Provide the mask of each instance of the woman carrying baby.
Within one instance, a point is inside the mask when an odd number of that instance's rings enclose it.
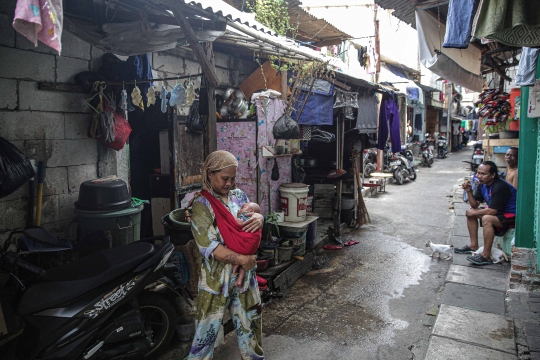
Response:
[[[193,200],[192,232],[199,249],[201,260],[196,318],[196,331],[188,359],[212,359],[214,346],[225,310],[228,307],[236,331],[240,352],[242,359],[264,359],[262,347],[262,308],[258,285],[254,271],[256,260],[255,255],[243,255],[230,249],[233,242],[240,242],[244,246],[253,245],[252,241],[245,241],[248,236],[256,237],[265,220],[261,214],[253,213],[240,228],[245,231],[241,234],[237,234],[238,224],[235,217],[243,205],[249,201],[244,193],[235,187],[235,180],[238,163],[234,155],[226,151],[215,151],[208,156],[202,169],[203,181],[203,192]],[[234,286],[238,276],[234,270],[235,266],[240,266],[246,271],[243,286],[238,287]]]

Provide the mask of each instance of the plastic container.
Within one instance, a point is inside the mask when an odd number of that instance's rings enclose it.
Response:
[[[78,221],[79,230],[78,237],[83,248],[88,244],[84,244],[85,239],[90,239],[91,234],[97,234],[105,232],[109,232],[112,238],[112,247],[122,246],[131,243],[140,239],[141,213],[145,205],[140,206],[117,211],[107,212],[91,212],[75,210]]]
[[[306,217],[307,198],[309,186],[301,183],[291,183],[289,184],[282,184],[279,189],[280,190],[281,204],[282,210],[285,214],[285,222],[297,222],[304,221]]]
[[[175,245],[184,245],[188,243],[193,237],[191,230],[191,225],[188,223],[173,223],[169,217],[169,215],[165,215],[162,219],[162,223],[164,227],[164,231],[165,235],[169,235],[171,243]]]
[[[293,247],[278,247],[278,258],[279,262],[283,262],[290,261],[293,253],[294,249]]]
[[[511,130],[506,130],[504,131],[499,131],[499,139],[514,139],[519,137],[519,131]]]
[[[297,227],[287,226],[280,226],[280,235],[284,238],[290,239],[291,238],[298,238],[304,236],[307,231],[308,227],[308,225],[304,225],[306,226]]]
[[[75,203],[75,209],[82,211],[97,211],[106,212],[122,210],[130,207],[131,203],[131,196],[129,188],[126,182],[115,177],[113,178],[107,178],[91,180],[86,181],[80,184],[78,199]]]
[[[272,267],[279,264],[278,251],[278,245],[263,245],[260,250],[262,252],[265,254],[271,255],[270,260],[269,258],[268,266]]]

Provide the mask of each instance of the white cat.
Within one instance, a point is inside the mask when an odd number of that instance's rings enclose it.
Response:
[[[441,257],[441,254],[446,254],[445,260],[450,260],[453,256],[453,252],[454,246],[452,245],[439,244],[435,244],[430,241],[428,241],[425,245],[425,247],[430,247],[432,251],[431,258],[436,253],[437,253],[439,258]]]
[[[495,263],[499,263],[503,261],[504,260],[508,262],[509,260],[507,255],[501,250],[494,246],[493,246],[491,250],[491,254],[490,257],[494,264]],[[484,247],[480,247],[477,251],[471,251],[472,254],[482,254]]]

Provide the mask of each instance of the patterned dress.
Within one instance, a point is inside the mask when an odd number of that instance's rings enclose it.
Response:
[[[224,245],[215,220],[215,215],[209,202],[202,196],[198,196],[193,203],[192,232],[198,246],[201,259],[201,268],[199,280],[199,289],[197,301],[196,324],[196,331],[188,359],[212,359],[214,346],[226,307],[228,308],[235,328],[242,359],[263,360],[262,339],[262,309],[260,295],[254,269],[246,272],[243,285],[240,289],[234,286],[238,276],[232,272],[233,265],[215,260],[213,256],[213,252],[219,244]],[[235,216],[244,203],[248,202],[247,196],[239,189],[229,191],[227,208]]]

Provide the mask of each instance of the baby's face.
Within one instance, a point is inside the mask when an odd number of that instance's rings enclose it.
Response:
[[[252,213],[256,212],[256,211],[253,206],[252,206],[248,204],[245,204],[241,207],[240,212],[241,213]]]

